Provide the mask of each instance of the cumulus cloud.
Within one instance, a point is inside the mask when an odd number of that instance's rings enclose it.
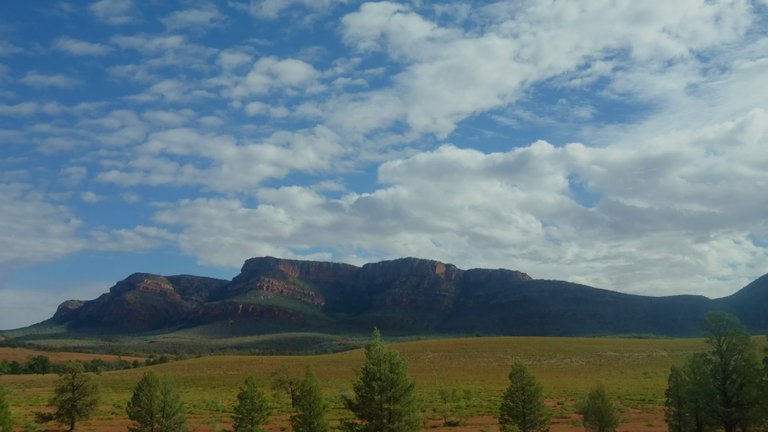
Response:
[[[181,227],[180,246],[205,264],[234,267],[249,256],[278,252],[293,256],[311,248],[331,251],[338,260],[354,260],[354,254],[362,250],[382,257],[421,256],[445,260],[465,267],[482,266],[517,268],[539,277],[566,279],[626,291],[665,293],[702,293],[712,296],[725,295],[762,273],[768,263],[768,250],[759,243],[768,240],[763,210],[768,204],[758,185],[768,184],[768,173],[755,171],[767,163],[764,147],[768,141],[768,112],[757,109],[736,120],[673,136],[661,135],[646,143],[593,149],[578,143],[558,148],[544,141],[501,153],[487,153],[450,146],[381,164],[378,179],[383,186],[369,193],[354,193],[333,200],[308,187],[263,188],[258,191],[259,206],[251,207],[236,199],[205,199],[182,201],[177,207],[161,210],[156,216],[157,222]],[[571,181],[577,175],[599,198],[594,206],[584,206]]]
[[[63,182],[71,186],[75,186],[79,184],[86,178],[88,171],[86,167],[80,166],[67,166],[69,167],[62,168],[60,172],[60,177]]]
[[[4,40],[0,40],[0,56],[7,56],[15,54],[24,52],[25,50],[15,45],[10,42]]]
[[[188,30],[186,29],[197,30],[207,28],[222,27],[227,19],[214,5],[210,4],[202,7],[182,10],[173,12],[167,17],[161,20],[168,30],[174,31],[177,30]]]
[[[81,223],[68,208],[52,204],[26,184],[0,184],[0,207],[4,209],[0,214],[0,237],[4,246],[0,252],[0,267],[52,260],[81,249],[85,246],[76,235]]]
[[[402,71],[393,76],[390,88],[351,95],[345,94],[326,103],[318,112],[326,113],[329,122],[354,133],[366,133],[404,123],[419,135],[427,133],[446,138],[461,121],[473,115],[507,105],[520,98],[521,92],[537,82],[579,76],[586,66],[610,60],[613,66],[590,71],[611,80],[611,92],[632,94],[637,97],[666,98],[683,94],[688,86],[701,80],[702,73],[697,54],[710,49],[719,50],[743,36],[752,19],[749,1],[715,2],[688,0],[663,9],[648,3],[611,4],[596,2],[552,6],[541,2],[491,4],[480,11],[477,18],[484,24],[479,30],[468,32],[461,28],[440,26],[404,5],[388,2],[366,3],[342,19],[341,33],[345,43],[363,54],[380,51],[403,66]],[[601,72],[623,71],[614,76]]]
[[[319,72],[311,65],[303,61],[295,59],[278,59],[270,56],[261,58],[254,63],[250,71],[244,76],[226,74],[213,81],[224,87],[224,95],[235,100],[240,100],[259,95],[263,95],[272,91],[283,90],[298,90],[305,89],[319,77]]]
[[[95,16],[99,20],[112,25],[121,25],[131,23],[138,19],[134,8],[134,4],[133,0],[99,0],[88,7],[89,12]]]
[[[79,56],[85,56],[92,55],[97,56],[104,55],[112,51],[112,48],[107,45],[97,43],[93,43],[68,37],[63,37],[56,39],[53,43],[53,47],[56,49],[69,54]]]
[[[83,202],[90,203],[96,203],[101,201],[105,198],[104,197],[95,193],[91,191],[85,191],[80,193],[80,197]]]
[[[147,124],[138,116],[136,112],[129,110],[122,109],[118,110],[114,110],[101,117],[86,118],[79,121],[77,126],[90,131],[90,136],[102,146],[113,147],[119,147],[137,143],[144,139],[149,131]]]
[[[39,104],[35,102],[21,102],[13,105],[7,104],[0,104],[0,114],[7,116],[29,116],[35,114],[39,111]]]
[[[134,50],[142,55],[141,63],[133,65],[125,65],[121,68],[114,69],[116,73],[140,74],[147,81],[151,82],[166,75],[157,75],[156,70],[169,67],[180,68],[185,71],[197,70],[202,71],[210,69],[209,59],[218,53],[217,49],[190,42],[185,36],[178,34],[152,34],[140,33],[138,34],[113,36],[110,40],[121,49]]]
[[[252,16],[262,19],[273,20],[278,18],[281,14],[290,9],[299,6],[312,13],[316,13],[329,10],[335,3],[339,3],[339,0],[251,0],[250,9]]]
[[[165,230],[156,227],[140,226],[130,229],[96,230],[90,233],[91,240],[94,249],[104,251],[124,251],[137,252],[149,250],[172,241],[176,238],[173,234]]]
[[[21,82],[29,86],[38,88],[51,87],[55,87],[65,89],[71,88],[80,83],[73,78],[63,74],[45,74],[33,71],[30,71],[21,78]]]
[[[148,140],[138,148],[134,156],[120,169],[115,169],[100,173],[96,178],[101,181],[116,183],[126,186],[145,184],[200,185],[216,191],[233,193],[246,191],[257,186],[266,179],[283,177],[293,171],[316,172],[331,168],[333,159],[342,152],[338,136],[324,126],[311,129],[293,133],[283,132],[276,133],[259,142],[253,143],[240,143],[234,137],[226,135],[202,134],[191,128],[171,129],[151,134]],[[186,163],[177,162],[178,158],[188,159]]]

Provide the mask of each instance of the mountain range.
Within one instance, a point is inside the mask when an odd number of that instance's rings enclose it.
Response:
[[[57,325],[74,334],[112,335],[172,332],[181,329],[199,328],[209,335],[251,335],[306,331],[337,334],[369,332],[374,326],[394,335],[453,334],[575,336],[620,335],[696,336],[701,334],[702,319],[708,311],[723,310],[736,314],[752,332],[765,333],[768,327],[768,275],[763,276],[731,296],[715,299],[692,295],[657,297],[626,294],[563,281],[535,279],[522,272],[503,269],[460,269],[453,265],[430,260],[407,258],[355,266],[347,264],[261,257],[246,260],[239,275],[230,281],[189,275],[170,276],[136,273],[114,285],[108,292],[91,301],[69,300],[60,305],[53,317],[39,325]]]

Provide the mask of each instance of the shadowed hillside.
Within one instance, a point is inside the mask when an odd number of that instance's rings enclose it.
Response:
[[[605,335],[699,336],[701,320],[707,311],[721,309],[734,313],[755,332],[768,330],[768,276],[764,276],[732,296],[714,300],[699,296],[652,297],[626,294],[562,281],[536,280],[522,272],[500,269],[477,269],[465,270],[436,261],[408,258],[356,266],[336,263],[290,260],[264,257],[246,260],[240,273],[231,281],[192,276],[161,276],[137,273],[116,284],[105,294],[92,301],[70,301],[63,303],[53,317],[38,326],[58,326],[67,334],[117,334],[157,333],[197,329],[208,337],[238,336],[307,331],[331,334],[365,334],[375,325],[392,335],[458,334],[564,336]]]

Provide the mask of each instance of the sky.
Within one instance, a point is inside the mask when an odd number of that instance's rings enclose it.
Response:
[[[192,274],[232,279],[246,258],[267,256],[360,264],[409,256],[443,261],[464,268],[505,268],[523,271],[536,278],[566,280],[624,292],[650,295],[699,294],[714,298],[731,294],[768,270],[768,0],[536,1],[436,1],[368,2],[336,0],[171,1],[103,0],[95,1],[0,1],[0,329],[24,326],[49,318],[62,300],[94,298],[131,273]]]

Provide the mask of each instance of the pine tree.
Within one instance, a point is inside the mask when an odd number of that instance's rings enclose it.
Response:
[[[356,381],[353,385],[354,398],[344,397],[344,404],[356,417],[359,422],[353,427],[361,432],[414,432],[420,429],[420,421],[415,398],[415,384],[408,378],[406,361],[398,354],[385,349],[378,329],[374,329],[371,342],[365,347],[365,359]]]
[[[89,375],[85,375],[82,363],[73,362],[66,365],[55,385],[54,394],[48,404],[56,409],[52,417],[61,423],[69,426],[69,431],[74,431],[77,421],[88,419],[95,410],[98,402],[98,388]]]
[[[714,390],[712,380],[710,376],[710,367],[707,355],[703,353],[698,353],[689,358],[682,370],[684,376],[685,390],[685,404],[691,423],[691,431],[696,432],[707,432],[713,429],[712,425],[713,421],[711,417],[710,407],[714,398]]]
[[[673,366],[670,371],[667,388],[665,392],[665,406],[664,413],[669,432],[689,432],[691,428],[690,412],[686,397],[687,395],[687,384],[683,373],[678,367]]]
[[[293,432],[327,432],[330,430],[327,418],[327,405],[324,400],[313,370],[309,365],[306,370],[304,379],[299,383],[294,401],[295,414],[291,416],[290,422],[292,427]]]
[[[614,432],[620,423],[614,406],[608,397],[604,386],[600,384],[589,393],[586,399],[579,408],[579,412],[583,418],[583,424],[587,430],[597,432]]]
[[[133,432],[182,432],[186,430],[186,417],[183,404],[178,393],[170,382],[166,379],[162,379],[152,372],[146,372],[135,387],[131,399],[128,403],[126,410],[129,418],[135,423],[128,428]]]
[[[711,404],[711,411],[715,420],[722,426],[725,432],[734,432],[739,428],[746,431],[757,419],[759,396],[759,367],[754,346],[746,329],[733,315],[721,312],[712,312],[705,318],[706,340],[712,349],[708,356],[710,367],[710,374],[714,388],[714,399]]]
[[[499,421],[502,431],[509,432],[517,431],[522,432],[548,431],[550,416],[544,403],[543,390],[541,385],[522,363],[516,361],[509,374],[510,383],[503,395],[499,413]]]
[[[11,432],[13,425],[11,413],[9,404],[6,398],[6,392],[4,387],[0,386],[0,432]]]
[[[258,386],[253,377],[248,377],[245,381],[243,386],[237,396],[237,403],[234,409],[233,422],[233,428],[235,432],[258,432],[262,431],[261,426],[268,418],[270,414],[270,409],[268,401],[264,393]]]

